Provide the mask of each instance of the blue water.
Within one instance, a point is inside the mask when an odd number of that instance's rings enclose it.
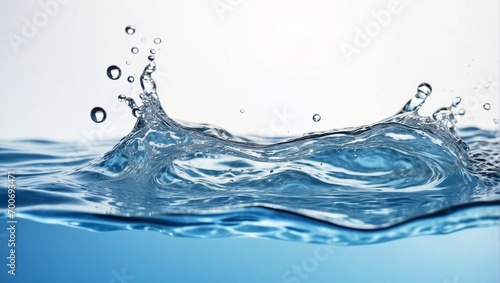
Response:
[[[196,238],[261,238],[283,240],[288,244],[270,244],[294,249],[310,243],[324,247],[355,246],[379,243],[418,236],[448,234],[467,229],[474,231],[489,231],[487,238],[496,233],[488,227],[498,227],[500,215],[500,153],[498,132],[456,126],[452,106],[440,111],[440,118],[420,116],[417,111],[431,92],[430,86],[420,85],[416,95],[393,116],[372,125],[307,134],[301,137],[262,139],[234,136],[222,129],[208,125],[183,123],[170,118],[160,105],[152,75],[156,67],[153,61],[146,66],[140,80],[144,92],[141,96],[142,106],[138,106],[131,98],[125,99],[138,119],[131,133],[118,142],[110,141],[97,144],[95,153],[82,154],[76,144],[36,140],[5,141],[0,144],[0,157],[2,172],[11,171],[16,180],[15,205],[16,219],[31,229],[46,230],[39,223],[61,224],[60,230],[46,237],[45,242],[61,241],[75,237],[95,238],[89,231],[101,231],[127,238],[144,230],[151,231],[135,244],[155,252],[155,244],[147,245],[151,236],[157,241],[170,236]],[[91,275],[70,279],[62,270],[58,277],[49,272],[40,277],[34,276],[15,282],[94,282]],[[301,282],[310,279],[286,269],[273,280],[242,278],[240,282]],[[26,248],[31,242],[43,245],[36,233],[29,235],[21,229]],[[230,242],[214,242],[226,247],[212,252],[230,251],[240,240]],[[491,282],[499,273],[487,270],[487,279],[473,282]],[[239,282],[218,276],[205,282]],[[86,252],[69,249],[72,257],[86,257]],[[140,282],[186,282],[179,279],[158,281],[143,278]],[[122,267],[116,267],[109,282],[120,282],[116,273]],[[6,224],[11,212],[3,209],[1,214]],[[162,259],[159,254],[152,260],[147,253],[144,260],[155,262]],[[453,282],[453,276],[431,282]],[[83,228],[85,232],[67,231],[68,227]],[[222,257],[210,254],[211,260],[220,261]],[[1,191],[7,191],[7,181],[0,185]],[[193,264],[189,270],[208,268]],[[185,246],[201,244],[192,239]],[[5,192],[1,203],[8,204]],[[67,233],[74,236],[62,237],[58,233]],[[257,239],[242,246],[253,246]],[[241,257],[250,250],[232,256]],[[58,249],[68,249],[57,242]],[[490,261],[482,263],[483,267],[490,266]],[[181,241],[169,239],[169,244]],[[195,255],[190,255],[193,261],[198,261]],[[24,273],[31,267],[24,265]],[[133,243],[133,238],[122,241]],[[34,250],[43,248],[35,244]],[[313,270],[310,261],[306,266]],[[319,257],[313,257],[319,265]]]

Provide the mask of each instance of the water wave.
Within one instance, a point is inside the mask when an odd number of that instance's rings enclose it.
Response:
[[[121,229],[140,229],[155,230],[173,236],[211,237],[251,236],[330,244],[365,244],[418,235],[448,233],[467,228],[499,225],[500,186],[499,133],[473,128],[456,128],[451,107],[441,109],[438,117],[420,117],[418,111],[432,91],[428,84],[419,85],[417,93],[396,115],[368,126],[312,133],[296,138],[253,141],[249,138],[237,137],[222,129],[213,126],[181,123],[170,118],[162,108],[151,76],[156,67],[153,60],[146,67],[141,77],[143,106],[139,106],[130,98],[122,98],[134,111],[138,120],[132,132],[101,157],[94,155],[68,157],[72,145],[39,141],[7,143],[0,150],[0,161],[11,169],[19,170],[19,179],[24,180],[17,193],[19,214],[27,218],[101,231]]]

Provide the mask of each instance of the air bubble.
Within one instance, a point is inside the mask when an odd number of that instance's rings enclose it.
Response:
[[[160,39],[162,38],[155,38],[154,41],[155,44],[160,44],[162,40]]]
[[[135,80],[136,79],[132,76],[129,76],[127,79],[127,80],[129,83],[133,83]]]
[[[139,52],[139,48],[137,47],[133,47],[132,46],[131,51],[133,54],[137,54]]]
[[[119,67],[115,65],[112,65],[107,68],[107,75],[110,79],[115,80],[119,79],[120,78],[122,73],[120,68]]]
[[[104,109],[100,107],[94,107],[91,111],[90,115],[92,120],[96,123],[101,123],[105,121],[107,117],[107,115]]]
[[[456,107],[460,104],[461,100],[461,97],[455,97],[452,102],[452,106],[455,107]]]
[[[488,112],[491,108],[491,107],[490,103],[486,103],[483,105],[483,109],[487,110]]]
[[[127,97],[125,95],[121,94],[118,96],[119,103],[120,102],[125,102]]]
[[[321,118],[320,114],[314,114],[312,118],[314,122],[318,122],[322,119]]]
[[[136,30],[136,28],[135,27],[130,25],[131,26],[127,26],[125,29],[126,33],[130,35],[134,34]]]

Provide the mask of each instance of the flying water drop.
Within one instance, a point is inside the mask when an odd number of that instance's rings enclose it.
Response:
[[[160,44],[161,42],[161,38],[155,38],[154,41],[155,44]]]
[[[418,86],[416,95],[409,101],[407,103],[400,112],[417,112],[419,108],[423,105],[425,101],[432,92],[432,88],[429,84],[424,82],[425,83],[422,83]]]
[[[149,57],[148,55],[148,60],[150,61],[154,61],[155,60],[155,56],[154,55],[150,55]]]
[[[245,113],[245,109],[241,108],[243,109],[240,109],[240,113]]]
[[[490,103],[486,103],[483,105],[483,109],[487,110],[488,112],[491,108],[491,104]]]
[[[432,88],[429,84],[424,82],[419,85],[417,89],[419,93],[420,93],[426,96],[425,97],[429,96],[432,92]]]
[[[156,50],[155,49],[151,49],[150,52],[150,53],[154,55],[155,53],[156,55]]]
[[[137,47],[133,47],[132,46],[131,51],[133,54],[137,54],[139,52],[139,48]]]
[[[104,109],[100,107],[94,107],[91,111],[90,115],[92,120],[96,123],[101,123],[105,121],[107,117],[107,115]]]
[[[464,109],[459,109],[458,112],[458,114],[462,116],[463,115],[466,113]]]
[[[107,68],[107,75],[110,79],[115,80],[119,79],[120,78],[122,73],[120,68],[119,67],[115,65],[112,65]]]
[[[125,101],[127,97],[125,95],[121,94],[118,96],[119,103],[120,102],[125,102]]]
[[[135,80],[136,79],[132,76],[129,76],[127,79],[127,80],[129,83],[133,83]]]
[[[456,107],[460,104],[461,100],[461,97],[455,97],[452,102],[452,106],[455,107]]]
[[[321,118],[320,114],[314,114],[313,117],[312,116],[314,122],[318,122],[322,119]]]
[[[125,29],[126,33],[130,35],[134,34],[136,30],[136,28],[134,26],[130,25],[131,26],[127,26]]]

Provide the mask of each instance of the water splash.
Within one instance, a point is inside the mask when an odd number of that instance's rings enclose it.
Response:
[[[417,88],[417,92],[413,98],[409,101],[406,104],[400,112],[400,113],[407,112],[413,112],[417,113],[421,106],[425,103],[426,99],[430,96],[432,92],[432,88],[429,84],[424,82],[420,84]]]
[[[472,128],[457,129],[453,114],[461,99],[455,98],[449,107],[438,109],[432,117],[419,116],[418,111],[432,92],[431,86],[425,82],[419,85],[416,93],[397,114],[377,123],[356,128],[338,129],[287,139],[270,139],[259,142],[235,136],[224,130],[213,126],[181,123],[170,118],[162,108],[152,76],[157,67],[152,54],[140,77],[142,105],[138,106],[134,99],[122,94],[117,98],[128,105],[137,121],[132,131],[103,156],[89,163],[89,158],[82,158],[65,173],[58,173],[52,176],[63,183],[47,182],[48,177],[28,179],[31,187],[20,193],[30,193],[33,197],[23,196],[28,201],[18,209],[21,215],[40,221],[51,221],[93,230],[138,229],[151,229],[170,235],[197,237],[224,237],[248,235],[297,241],[334,244],[365,244],[418,235],[448,233],[466,228],[498,225],[500,198],[500,155],[498,133]]]

